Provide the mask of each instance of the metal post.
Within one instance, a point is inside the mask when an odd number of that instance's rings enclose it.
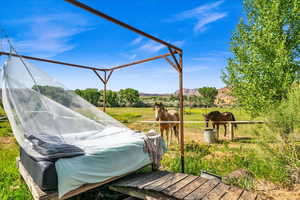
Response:
[[[104,86],[103,101],[103,112],[106,112],[106,97],[107,83],[107,75],[105,70],[104,73],[104,81],[105,79]]]
[[[182,62],[182,53],[180,53],[179,56],[179,64],[181,67],[179,70],[179,98],[180,102],[179,106],[180,114],[179,116],[180,120],[180,146],[181,164],[181,170],[183,174],[184,172],[185,167],[184,164],[184,126],[183,119],[184,109],[183,86],[183,79]]]

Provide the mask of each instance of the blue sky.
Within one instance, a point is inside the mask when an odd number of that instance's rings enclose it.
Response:
[[[73,63],[101,67],[108,67],[122,64],[168,52],[167,48],[159,44],[100,18],[63,1],[47,0],[40,1],[34,0],[24,1],[7,1],[5,5],[0,7],[0,24],[7,32],[19,54],[42,57]],[[136,0],[121,1],[117,0],[103,1],[81,0],[83,2],[103,12],[182,48],[184,52],[184,88],[196,88],[204,86],[213,86],[219,88],[225,86],[220,78],[221,71],[226,65],[226,59],[231,56],[229,49],[230,38],[242,14],[242,0],[222,0],[218,1],[206,0],[191,0],[187,1],[175,0],[171,1],[151,0],[144,1]],[[154,92],[159,93],[174,92],[178,87],[178,80],[177,73],[164,59],[113,72],[108,88],[114,90],[130,87],[135,88],[142,92]],[[102,88],[102,84],[92,71],[70,68],[70,67],[39,62],[32,62],[71,89],[78,88]],[[0,59],[1,65],[4,61],[3,55]],[[5,43],[1,46],[5,49]]]

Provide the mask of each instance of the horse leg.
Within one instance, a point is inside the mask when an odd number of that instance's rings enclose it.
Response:
[[[224,131],[225,129],[224,137],[226,137],[227,133],[227,127],[225,123],[224,125]]]
[[[172,125],[170,125],[169,128],[169,133],[170,145],[172,142]]]
[[[161,136],[164,141],[164,130],[162,126],[161,125],[160,130]]]
[[[171,145],[170,144],[169,135],[169,127],[165,129],[166,131],[167,142],[167,146]]]

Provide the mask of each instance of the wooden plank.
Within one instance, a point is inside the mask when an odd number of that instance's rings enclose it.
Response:
[[[254,193],[244,190],[242,194],[239,199],[240,200],[255,200],[257,196],[257,195],[258,194]]]
[[[155,180],[169,173],[170,172],[164,171],[154,171],[156,172],[152,172],[145,174],[136,174],[132,176],[127,177],[121,180],[114,184],[114,186],[131,187],[136,187],[145,185],[150,182]]]
[[[127,194],[127,195],[141,199],[156,200],[161,200],[172,199],[172,200],[175,198],[169,197],[167,196],[157,192],[153,191],[146,190],[129,187],[113,186],[109,186],[109,189],[120,193]]]
[[[214,179],[213,179],[211,180],[210,180],[205,183],[195,190],[190,194],[183,199],[188,200],[190,200],[201,199],[207,195],[205,194],[207,194],[219,184],[220,182]]]
[[[174,175],[173,173],[170,173],[158,179],[152,183],[147,185],[148,186],[143,187],[143,189],[150,190],[155,190],[153,189],[160,185],[170,180],[171,180]]]
[[[174,173],[176,174],[172,174],[171,178],[167,181],[164,183],[154,188],[155,191],[162,191],[167,188],[173,185],[179,181],[183,179],[188,176],[187,174],[179,173]]]
[[[193,181],[199,177],[195,176],[192,176],[190,175],[188,176],[183,179],[179,181],[173,185],[163,190],[162,192],[169,195],[172,195],[180,189],[182,188]]]
[[[241,194],[243,191],[242,189],[235,187],[230,187],[228,192],[220,199],[223,200],[238,200],[241,195]]]
[[[182,199],[191,193],[202,185],[206,183],[209,180],[207,179],[203,179],[205,178],[198,177],[198,178],[191,182],[187,185],[182,188],[173,194],[173,196],[179,199]]]
[[[163,175],[162,175],[159,177],[152,177],[145,181],[146,182],[140,183],[137,187],[137,188],[142,189],[147,186],[157,181],[161,178],[165,176],[167,176],[170,174],[168,173]]]
[[[204,197],[203,200],[215,200],[219,199],[227,192],[230,187],[230,186],[223,184],[225,183],[221,183],[219,184]]]

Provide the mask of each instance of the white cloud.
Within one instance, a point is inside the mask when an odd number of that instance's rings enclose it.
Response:
[[[185,44],[185,41],[183,40],[179,40],[172,43],[173,44],[176,46],[181,47]]]
[[[148,53],[154,53],[158,52],[162,49],[166,47],[165,45],[152,41],[148,41],[148,42],[142,44],[137,50]],[[185,41],[183,40],[177,40],[179,41],[170,42],[170,43],[175,45],[176,46],[182,47],[185,43]],[[167,42],[169,42],[168,40]]]
[[[129,43],[132,45],[136,45],[141,43],[143,39],[143,38],[144,37],[140,36],[138,37],[131,41],[133,42]]]
[[[194,26],[194,30],[195,32],[200,31],[205,31],[206,29],[206,27],[205,26],[210,23],[214,22],[227,16],[227,14],[225,13],[211,13],[206,16],[198,20],[197,24]]]
[[[27,27],[24,29],[24,33],[21,33],[22,39],[14,39],[14,45],[18,52],[26,53],[37,56],[52,57],[56,55],[72,49],[77,45],[71,42],[72,37],[85,31],[91,30],[87,21],[80,16],[72,13],[66,13],[64,14],[57,14],[38,16],[33,16],[20,20],[11,21],[13,25]]]
[[[164,44],[160,44],[152,41],[148,41],[150,42],[147,42],[138,48],[138,50],[144,51],[150,53],[154,53],[159,51],[166,46],[162,45]]]
[[[205,26],[207,25],[214,22],[219,20],[227,16],[227,12],[219,12],[217,11],[219,7],[224,1],[225,0],[221,0],[210,4],[206,4],[195,8],[193,9],[187,10],[174,16],[170,21],[181,21],[189,19],[193,19],[197,21],[196,22],[193,29],[196,32],[201,32],[205,31],[207,27]]]
[[[136,58],[137,56],[137,54],[131,54],[125,53],[121,53],[121,56],[125,57],[127,59],[132,60]]]

